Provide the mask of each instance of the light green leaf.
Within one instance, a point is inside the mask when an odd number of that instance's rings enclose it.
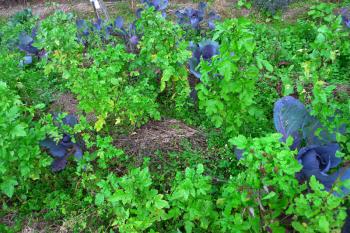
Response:
[[[272,191],[272,192],[269,193],[269,194],[262,198],[262,200],[265,200],[270,199],[276,195],[276,193]]]
[[[322,233],[323,232],[328,233],[330,231],[329,227],[329,223],[325,216],[321,216],[319,219],[319,227]]]
[[[273,66],[266,60],[262,60],[262,62],[264,66],[269,72],[273,72]]]
[[[246,146],[248,142],[247,138],[245,136],[241,135],[238,136],[229,140],[229,142],[231,145],[235,145],[239,148],[237,149],[244,149]]]
[[[6,179],[5,177],[6,180],[2,183],[1,183],[0,187],[1,191],[5,194],[10,198],[13,196],[14,192],[15,186],[19,184],[18,183],[14,178],[10,178]]]
[[[204,168],[203,164],[198,164],[197,169],[197,174],[202,174],[204,172]]]
[[[98,206],[103,204],[104,200],[104,195],[102,193],[98,193],[95,198],[95,204]]]
[[[159,199],[155,201],[155,206],[158,210],[159,209],[169,208],[169,205],[167,201],[160,199]]]
[[[25,131],[25,129],[24,125],[17,125],[12,129],[11,134],[14,137],[23,137],[27,135]]]

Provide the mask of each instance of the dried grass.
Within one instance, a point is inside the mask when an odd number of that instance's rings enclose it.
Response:
[[[128,136],[117,139],[114,144],[118,147],[123,149],[128,154],[134,155],[151,156],[157,151],[165,152],[165,153],[174,151],[179,152],[183,151],[182,143],[185,140],[189,141],[193,148],[206,148],[206,140],[202,132],[186,125],[180,121],[173,119],[168,119],[161,121],[152,121],[142,127],[129,135]]]

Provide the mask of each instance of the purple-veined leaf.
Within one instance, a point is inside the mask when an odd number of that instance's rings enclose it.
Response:
[[[25,67],[23,66],[28,65],[32,64],[33,60],[32,56],[28,55],[24,57],[20,62],[20,67]]]
[[[83,155],[83,152],[80,146],[76,144],[74,146],[75,153],[74,151],[74,157],[78,160],[82,159]]]
[[[239,160],[243,157],[244,151],[243,149],[238,149],[236,146],[234,149],[234,153],[236,156],[237,160]]]
[[[53,139],[46,139],[42,141],[41,140],[40,145],[43,147],[49,150],[49,152],[52,156],[57,158],[61,158],[65,156],[67,152],[67,148],[60,143],[57,144]]]
[[[189,69],[190,71],[195,77],[200,78],[201,76],[200,72],[197,71],[197,67],[199,64],[202,57],[205,61],[210,61],[211,58],[216,55],[219,54],[219,45],[216,41],[205,40],[196,45],[192,42],[190,42],[190,44],[189,49],[192,50],[192,56],[189,61]]]
[[[340,148],[338,144],[330,144],[321,146],[315,145],[313,145],[305,147],[299,150],[297,158],[299,162],[303,165],[304,168],[309,169],[315,169],[315,165],[322,173],[324,173],[328,172],[331,168],[335,168],[336,167],[341,163],[341,159],[337,157],[336,158],[336,153]]]
[[[24,65],[28,65],[32,63],[33,59],[32,60],[32,56],[25,56],[23,59],[23,61]]]
[[[209,29],[214,30],[215,28],[215,21],[220,20],[221,18],[216,12],[212,11],[208,14],[208,25]]]
[[[21,33],[19,37],[19,43],[24,45],[28,45],[34,42],[33,38],[28,35],[25,33]]]
[[[62,120],[62,123],[65,125],[72,127],[74,127],[78,122],[77,118],[76,116],[72,114],[70,114],[66,115]]]
[[[298,100],[291,96],[287,96],[280,99],[275,103],[273,112],[274,124],[277,131],[282,134],[282,141],[286,142],[286,141],[289,136],[293,137],[294,141],[290,149],[294,149],[299,148],[302,137],[301,131],[303,126],[304,120],[309,114],[306,109],[304,105]]]
[[[66,134],[64,134],[63,139],[61,141],[62,146],[63,146],[67,149],[72,148],[74,143],[71,141],[71,139],[70,135]]]
[[[191,57],[193,58],[190,58],[189,63],[189,69],[192,74],[197,78],[200,79],[201,77],[201,76],[200,72],[196,71],[196,69],[199,64],[198,58],[197,60],[195,57]]]
[[[114,26],[119,29],[122,29],[124,24],[124,19],[120,16],[118,16],[114,22]]]
[[[87,27],[87,25],[86,21],[82,19],[78,19],[76,22],[76,25],[78,29],[83,29]]]
[[[331,133],[321,124],[319,120],[314,117],[309,115],[304,120],[304,122],[302,128],[303,133],[303,137],[307,142],[309,144],[313,144],[320,145],[329,143],[334,142],[336,142],[336,135],[335,133]],[[320,131],[318,136],[317,133],[318,131]]]
[[[139,41],[137,36],[135,35],[133,36],[129,39],[129,40],[132,45],[137,45]]]
[[[200,48],[203,59],[207,61],[211,59],[214,56],[218,54],[219,54],[219,44],[217,42],[213,41],[206,40],[208,41],[199,42],[199,48]]]
[[[62,157],[64,158],[56,158],[51,165],[51,170],[54,172],[58,172],[62,170],[66,167],[68,161],[67,161],[66,157]]]

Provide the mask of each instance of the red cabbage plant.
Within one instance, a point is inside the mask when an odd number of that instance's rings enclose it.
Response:
[[[350,168],[338,168],[335,172],[331,172],[331,169],[337,168],[343,160],[335,155],[341,148],[337,143],[336,138],[336,133],[330,131],[316,118],[310,115],[309,111],[306,108],[300,101],[291,96],[287,96],[280,99],[275,103],[274,110],[274,124],[277,131],[282,134],[282,141],[285,143],[288,137],[293,137],[293,143],[290,148],[298,150],[297,160],[303,165],[302,171],[297,176],[298,179],[302,181],[307,180],[312,176],[314,176],[325,186],[326,190],[331,191],[334,184],[337,180],[344,181],[350,179]],[[342,186],[341,189],[342,193],[334,193],[337,195],[345,195],[350,193],[350,190]],[[343,126],[334,131],[341,133],[345,131],[345,127]]]
[[[58,142],[51,138],[47,138],[40,143],[41,147],[47,149],[49,153],[54,159],[53,164],[52,162],[51,168],[53,172],[58,172],[62,170],[66,167],[68,161],[67,159],[72,155],[78,160],[82,159],[83,153],[83,142],[73,142],[73,137],[75,136],[70,135],[66,132],[63,132],[63,136]],[[62,119],[61,123],[58,123],[58,127],[62,130],[62,125],[68,126],[68,127],[72,128],[78,123],[76,116],[69,114]],[[57,122],[57,116],[56,119]]]

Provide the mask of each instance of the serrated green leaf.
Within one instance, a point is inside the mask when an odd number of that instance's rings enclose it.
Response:
[[[321,232],[328,233],[330,231],[329,224],[329,223],[325,216],[321,216],[319,219],[319,227],[321,231]]]
[[[17,186],[18,184],[18,182],[13,178],[8,178],[2,183],[1,183],[0,187],[2,192],[8,196],[10,199],[13,196],[16,184]]]

